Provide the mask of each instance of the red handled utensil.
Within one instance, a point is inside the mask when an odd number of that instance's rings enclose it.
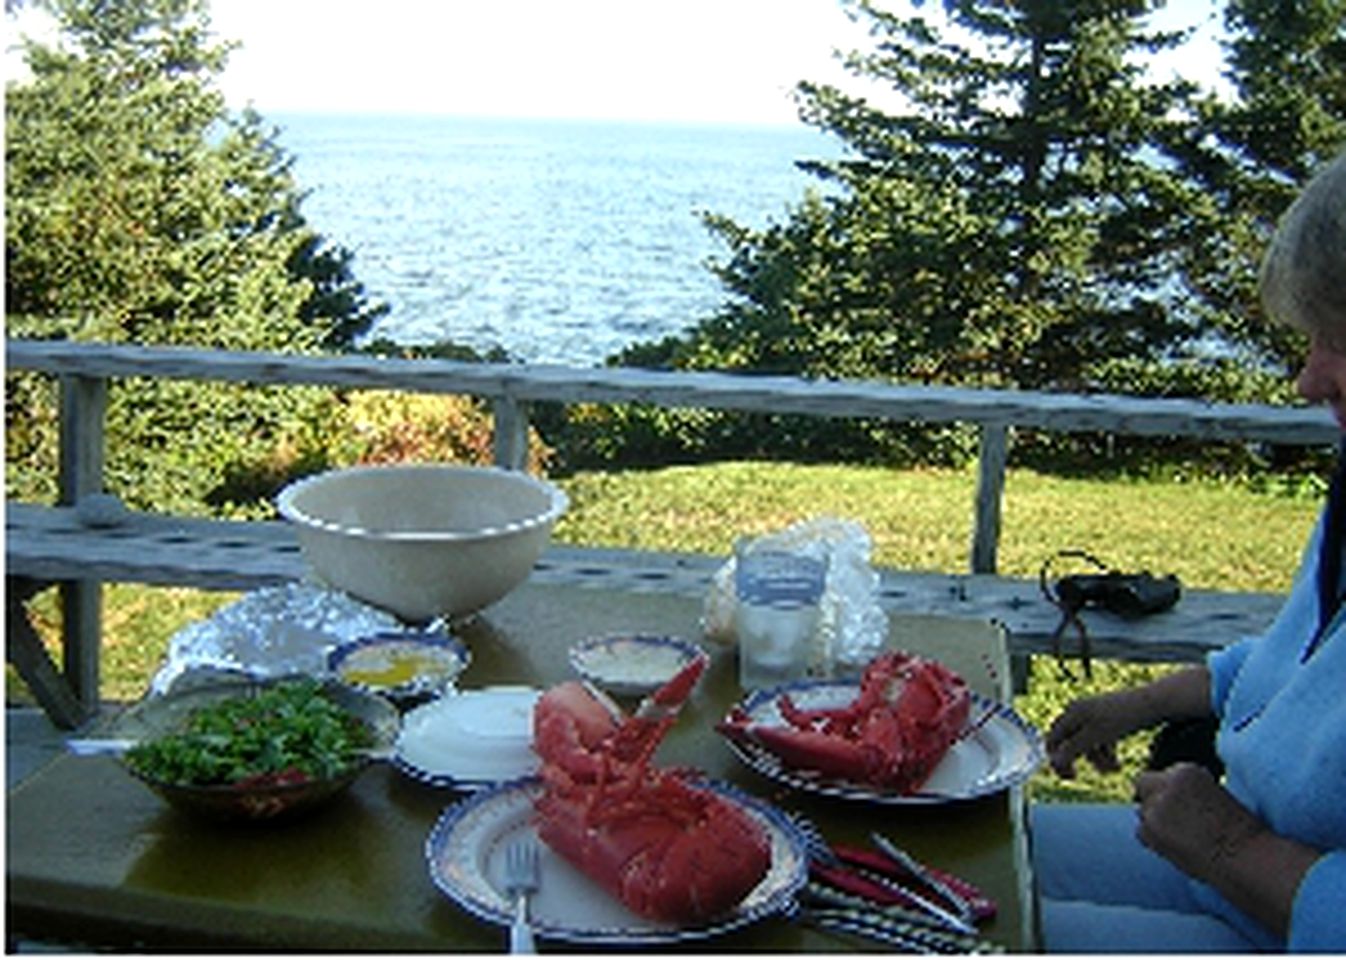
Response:
[[[920,863],[881,834],[874,833],[870,836],[878,850],[841,844],[831,847],[832,851],[841,862],[886,878],[916,883],[945,903],[963,919],[974,922],[986,920],[995,916],[997,909],[995,901],[971,883],[947,872]]]

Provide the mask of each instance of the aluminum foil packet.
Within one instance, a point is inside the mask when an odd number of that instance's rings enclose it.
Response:
[[[820,560],[826,565],[825,585],[819,604],[819,620],[813,638],[809,673],[824,678],[856,672],[883,650],[889,631],[888,616],[879,603],[879,576],[872,566],[872,540],[864,526],[854,521],[829,517],[820,517],[802,521],[782,530],[738,543],[735,551],[766,550],[794,552]],[[726,643],[734,642],[736,560],[731,557],[714,575],[704,603],[702,627],[707,638]]]
[[[182,628],[170,640],[166,661],[151,679],[149,695],[162,695],[177,686],[221,674],[266,678],[291,674],[326,675],[328,653],[334,646],[375,633],[409,630],[391,614],[357,600],[347,594],[310,582],[298,582],[251,592],[208,617]]]

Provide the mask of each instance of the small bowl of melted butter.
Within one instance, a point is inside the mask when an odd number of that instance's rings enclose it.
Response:
[[[645,634],[615,634],[588,638],[572,646],[569,652],[570,665],[581,677],[609,693],[618,696],[640,696],[653,692],[698,658],[707,656],[697,644],[677,636]]]
[[[460,641],[443,632],[397,633],[391,632],[362,637],[334,648],[328,656],[328,671],[340,682],[356,689],[384,697],[403,710],[422,704],[452,689],[457,678],[470,663],[470,653]]]

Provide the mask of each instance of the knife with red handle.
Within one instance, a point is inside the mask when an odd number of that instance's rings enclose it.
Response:
[[[960,912],[964,912],[975,921],[982,921],[995,917],[997,910],[996,902],[973,884],[952,874],[927,865],[914,865],[914,861],[898,859],[878,850],[842,844],[832,846],[833,853],[845,864],[886,877],[905,882],[917,882],[923,890],[939,897]]]

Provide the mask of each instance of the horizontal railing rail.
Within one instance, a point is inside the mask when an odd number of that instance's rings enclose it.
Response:
[[[1150,398],[1116,394],[1091,395],[702,372],[676,372],[623,368],[579,368],[545,365],[489,363],[351,355],[292,355],[198,349],[9,339],[5,347],[8,368],[101,379],[138,376],[200,380],[391,389],[409,392],[465,394],[518,401],[644,403],[667,407],[699,407],[839,417],[1013,425],[1060,432],[1099,431],[1136,435],[1168,435],[1227,440],[1256,440],[1289,444],[1334,443],[1338,434],[1334,421],[1323,408],[1215,403],[1179,398]]]

